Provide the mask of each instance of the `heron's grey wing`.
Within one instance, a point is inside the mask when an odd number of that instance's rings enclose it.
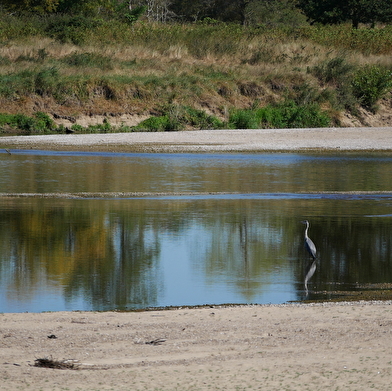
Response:
[[[305,246],[310,255],[315,259],[316,257],[316,248],[314,244],[310,238],[306,238],[305,241]]]

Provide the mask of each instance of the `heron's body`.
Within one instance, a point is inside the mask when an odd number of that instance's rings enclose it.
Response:
[[[303,221],[302,222],[302,223],[306,224],[305,235],[304,243],[305,241],[305,247],[308,252],[313,259],[313,260],[316,259],[316,252],[317,254],[316,248],[313,242],[308,236],[309,223],[307,220]]]

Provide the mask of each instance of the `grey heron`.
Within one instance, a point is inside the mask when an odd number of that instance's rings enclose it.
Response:
[[[316,248],[313,242],[308,236],[309,222],[308,220],[305,220],[301,222],[306,225],[304,236],[305,247],[308,252],[313,259],[314,261],[316,258]]]

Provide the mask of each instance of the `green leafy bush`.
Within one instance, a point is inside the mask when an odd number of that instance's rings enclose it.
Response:
[[[229,117],[229,128],[246,129],[269,128],[305,128],[326,127],[330,126],[331,121],[328,115],[320,109],[319,105],[314,103],[302,105],[299,105],[291,99],[280,104],[267,106],[262,108],[251,110],[233,110]]]
[[[122,14],[124,19],[130,24],[134,23],[138,20],[145,14],[147,10],[147,6],[137,6],[135,7],[131,10],[129,10],[127,1],[123,3],[127,8],[124,13],[124,9],[122,10],[123,12]]]
[[[170,121],[169,116],[165,115],[157,117],[151,117],[143,121],[136,126],[132,128],[134,132],[135,131],[139,131],[154,132],[174,130],[170,128]]]
[[[214,116],[208,114],[201,110],[199,110],[186,106],[181,106],[173,105],[163,110],[163,115],[156,117],[151,117],[143,121],[138,125],[132,128],[133,131],[173,131],[184,130],[188,125],[194,129],[218,129],[224,127],[224,123]]]
[[[46,28],[45,33],[51,37],[63,43],[72,43],[76,45],[80,45],[86,42],[87,38],[90,34],[91,31],[93,31],[102,24],[101,20],[86,17],[82,15],[74,16],[65,15],[52,19]]]
[[[344,82],[353,70],[353,65],[347,63],[345,59],[341,57],[337,57],[330,60],[325,61],[319,65],[312,67],[309,71],[315,76],[323,83],[332,83],[336,85]]]
[[[229,127],[237,129],[255,129],[260,128],[260,119],[256,111],[252,110],[235,109],[230,113],[229,120]]]
[[[41,70],[36,74],[35,79],[35,91],[38,95],[43,96],[48,96],[53,95],[56,90],[59,83],[59,73],[57,68],[53,67],[48,67],[50,68],[45,68]]]
[[[363,107],[367,108],[374,111],[376,110],[376,105],[377,101],[385,96],[392,88],[392,74],[391,70],[375,65],[368,65],[359,69],[355,74],[353,78],[352,85],[354,94],[358,99]]]
[[[177,115],[179,121],[185,125],[189,125],[194,128],[201,129],[218,129],[223,127],[223,122],[216,117],[212,115],[208,115],[205,111],[196,109],[186,106],[181,106]]]
[[[0,129],[3,130],[6,125],[14,129],[20,130],[22,132],[26,134],[37,133],[48,133],[54,131],[56,128],[54,121],[46,114],[42,112],[36,112],[32,118],[23,114],[18,114],[14,115],[10,114],[0,114]]]

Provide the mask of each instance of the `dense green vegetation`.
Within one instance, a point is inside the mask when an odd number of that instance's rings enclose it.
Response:
[[[80,2],[64,1],[44,1],[50,9],[44,8],[39,0],[28,2],[35,12],[7,12],[12,8],[27,1],[1,3],[6,6],[0,16],[0,112],[0,128],[3,132],[19,129],[27,133],[65,131],[65,126],[56,126],[52,119],[76,118],[81,115],[105,115],[108,119],[101,124],[83,128],[75,122],[70,128],[74,131],[160,131],[202,128],[287,127],[339,126],[342,113],[347,112],[361,119],[361,112],[365,110],[375,113],[382,99],[389,99],[392,86],[392,26],[364,24],[354,30],[350,21],[337,26],[309,24],[291,0],[259,2],[245,1],[247,24],[226,16],[230,23],[207,16],[201,18],[195,2],[192,14],[183,14],[183,22],[174,17],[164,23],[155,21],[148,9],[139,1],[131,10],[119,1],[105,2],[105,7],[97,0],[82,3],[94,11],[88,17],[86,9],[80,10]],[[109,118],[125,113],[152,115],[135,128],[124,124],[115,129]],[[176,15],[187,2],[173,2],[170,16]]]
[[[327,24],[334,24],[347,21],[351,21],[353,27],[358,28],[360,23],[365,23],[373,25],[378,22],[388,23],[392,21],[392,2],[389,0],[348,0],[344,1],[334,0],[298,0],[297,5],[308,17],[311,21]]]

